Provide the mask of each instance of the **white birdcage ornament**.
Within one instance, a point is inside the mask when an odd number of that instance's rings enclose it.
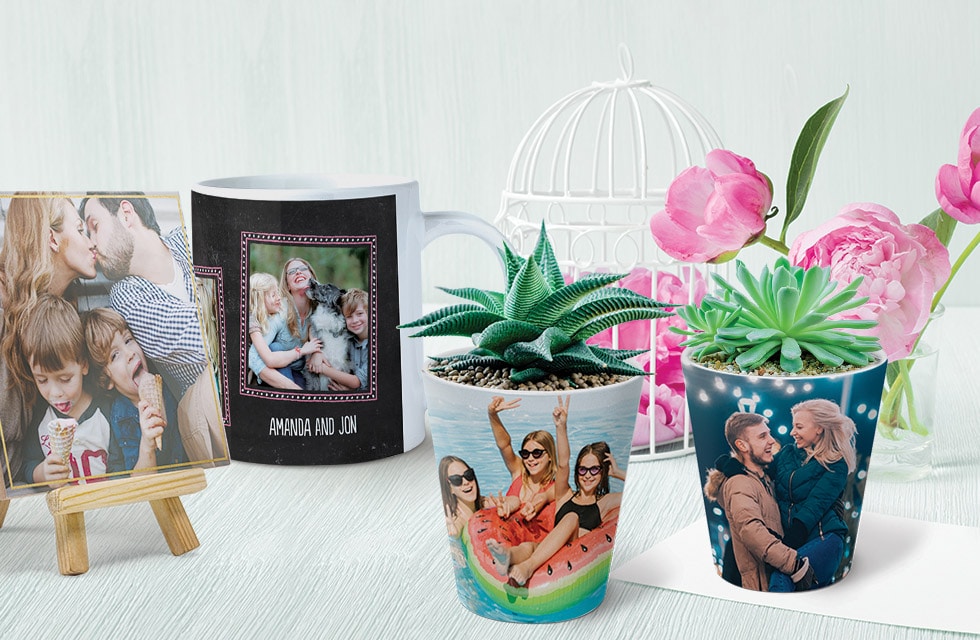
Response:
[[[663,286],[682,283],[688,301],[707,282],[710,266],[677,262],[659,249],[650,233],[649,218],[663,207],[669,182],[687,167],[702,163],[709,150],[721,147],[720,139],[703,116],[676,95],[645,80],[634,80],[632,55],[624,44],[618,47],[622,78],[609,82],[598,82],[566,96],[547,109],[528,130],[513,157],[495,223],[519,252],[526,253],[535,241],[544,220],[564,273],[573,280],[588,272],[602,271],[633,274],[626,282],[633,288],[636,281],[646,283],[639,292],[657,299],[658,279]],[[685,409],[683,424],[654,425],[656,384],[651,374],[649,414],[639,414],[631,460],[648,460],[677,456],[694,451],[690,423]],[[656,374],[656,323],[652,321],[638,331],[633,327],[624,334],[632,341],[645,334],[644,345],[620,344],[620,327],[610,333],[613,348],[650,348],[649,371]],[[684,401],[675,394],[673,404]]]

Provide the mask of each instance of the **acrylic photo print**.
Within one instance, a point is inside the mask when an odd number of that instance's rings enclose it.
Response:
[[[91,191],[66,193],[11,192],[0,195],[3,226],[0,254],[0,363],[3,488],[8,498],[71,484],[81,484],[183,468],[227,464],[229,460],[213,353],[206,336],[178,195]]]

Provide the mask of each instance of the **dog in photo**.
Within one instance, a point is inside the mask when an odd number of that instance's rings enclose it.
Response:
[[[306,296],[317,304],[310,318],[309,339],[318,338],[322,344],[321,351],[331,366],[341,371],[349,373],[352,369],[348,356],[349,334],[341,308],[340,300],[345,291],[330,283],[321,283],[311,279]],[[308,391],[327,391],[330,380],[328,376],[313,373],[304,368],[303,372]]]

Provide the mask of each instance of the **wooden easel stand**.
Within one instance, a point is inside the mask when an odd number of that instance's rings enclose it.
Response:
[[[48,506],[54,518],[59,569],[62,575],[80,575],[89,569],[84,512],[94,509],[148,501],[173,555],[180,555],[197,548],[200,544],[179,497],[200,491],[207,486],[203,469],[187,470],[122,479],[106,482],[65,487],[51,491],[47,497]],[[0,504],[0,525],[6,508]]]
[[[2,528],[6,515],[9,505],[10,501],[6,499],[0,499],[0,528]]]

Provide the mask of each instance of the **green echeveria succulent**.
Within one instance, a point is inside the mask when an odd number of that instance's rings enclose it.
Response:
[[[691,336],[681,345],[693,348],[692,356],[696,361],[717,352],[729,357],[744,371],[754,370],[778,353],[780,367],[787,373],[798,373],[803,367],[802,353],[807,352],[828,367],[838,367],[845,363],[863,366],[875,360],[874,352],[881,349],[877,337],[853,334],[853,330],[863,330],[877,326],[873,320],[831,319],[835,315],[864,304],[868,299],[855,297],[861,278],[856,279],[838,292],[836,283],[831,281],[829,268],[792,266],[786,258],[779,258],[772,272],[766,266],[757,280],[741,261],[736,261],[736,276],[743,289],[739,290],[719,275],[712,274],[721,294],[705,296],[699,306],[689,305],[677,309],[677,313],[687,324],[688,330],[672,328],[675,332]]]
[[[526,258],[516,255],[506,243],[501,254],[507,273],[507,291],[499,292],[471,288],[441,289],[469,303],[448,306],[398,328],[425,327],[410,337],[451,336],[471,336],[476,347],[468,353],[451,357],[447,369],[463,369],[473,366],[511,367],[511,381],[516,383],[539,380],[550,374],[565,376],[575,373],[606,373],[631,376],[642,375],[644,371],[625,361],[647,350],[613,350],[585,344],[587,338],[624,322],[655,319],[673,315],[662,308],[673,306],[653,300],[627,289],[607,286],[623,278],[627,274],[590,274],[575,282],[566,285],[543,223],[533,254]]]

